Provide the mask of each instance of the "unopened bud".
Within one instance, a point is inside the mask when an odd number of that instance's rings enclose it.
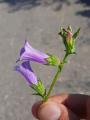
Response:
[[[80,31],[80,27],[73,35],[71,26],[68,26],[67,29],[61,28],[60,35],[62,37],[64,45],[65,45],[66,51],[68,54],[72,54],[75,53],[75,45],[76,39]]]

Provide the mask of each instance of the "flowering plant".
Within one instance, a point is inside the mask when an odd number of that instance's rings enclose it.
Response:
[[[70,27],[69,25],[67,29],[61,28],[59,34],[62,38],[65,48],[65,54],[63,59],[61,60],[57,57],[54,55],[44,53],[38,50],[37,50],[30,45],[26,39],[24,46],[21,48],[20,52],[20,56],[16,62],[22,61],[21,62],[21,64],[15,66],[15,70],[22,74],[25,78],[31,88],[35,91],[34,95],[37,95],[42,97],[43,101],[44,101],[48,100],[48,96],[49,97],[54,86],[64,66],[64,65],[67,61],[67,57],[72,54],[75,54],[76,53],[75,50],[76,39],[79,33],[80,29],[80,27],[73,35],[71,26]],[[36,75],[32,69],[30,63],[31,65],[31,61],[37,62],[42,64],[45,65],[51,66],[49,65],[56,66],[57,68],[57,70],[55,75],[50,86],[49,90],[47,91],[44,86],[41,80],[38,80],[37,76]]]

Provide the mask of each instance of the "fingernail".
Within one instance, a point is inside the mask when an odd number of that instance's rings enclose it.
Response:
[[[49,103],[48,103],[41,107],[41,109],[39,111],[38,116],[40,120],[58,120],[61,114],[60,108],[59,108],[57,104],[51,102]]]

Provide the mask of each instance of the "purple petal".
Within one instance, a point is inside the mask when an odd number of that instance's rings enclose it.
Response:
[[[29,61],[29,60],[37,62],[44,64],[48,64],[48,61],[47,63],[46,58],[50,57],[46,54],[38,50],[37,50],[30,46],[31,45],[27,42],[29,41],[25,41],[24,47],[21,49],[20,54],[20,60],[25,61]]]
[[[20,57],[25,51],[25,49],[23,48],[21,48],[20,53]]]
[[[32,73],[33,71],[30,65],[29,61],[22,63],[22,67],[31,71]]]
[[[29,84],[30,85],[35,84],[36,86],[38,82],[37,78],[35,74],[31,68],[31,67],[28,61],[21,64],[22,65],[15,66],[15,70],[21,73],[26,79]]]

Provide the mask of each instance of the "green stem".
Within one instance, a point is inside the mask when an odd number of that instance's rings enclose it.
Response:
[[[52,82],[47,94],[44,100],[45,101],[47,101],[49,96],[50,96],[52,90],[58,78],[58,77],[60,74],[65,63],[67,58],[68,54],[66,53],[62,61],[58,67],[57,71]]]
[[[67,58],[69,54],[67,52],[64,57],[62,63],[63,61],[63,65],[65,63]]]

